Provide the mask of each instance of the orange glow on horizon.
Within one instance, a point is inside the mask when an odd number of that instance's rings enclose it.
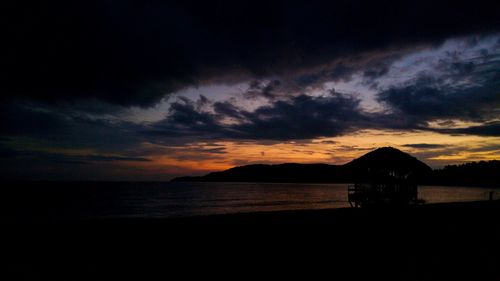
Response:
[[[475,161],[500,159],[500,138],[463,135],[448,135],[422,131],[405,132],[401,131],[375,130],[363,130],[343,136],[308,140],[284,141],[222,141],[200,142],[172,145],[163,145],[144,142],[132,151],[119,151],[112,153],[103,153],[95,149],[83,148],[53,147],[50,143],[36,142],[29,139],[15,138],[10,142],[11,148],[20,150],[27,148],[33,151],[70,156],[82,156],[85,161],[93,161],[91,157],[85,159],[85,156],[99,155],[105,157],[111,157],[111,161],[95,162],[95,166],[114,174],[139,175],[146,179],[151,178],[166,178],[185,175],[199,175],[214,171],[218,171],[249,164],[310,163],[344,164],[376,148],[386,146],[392,146],[410,154],[434,168],[452,164]],[[135,155],[138,160],[126,155]],[[124,159],[115,161],[113,157]],[[149,161],[138,161],[144,159]]]
[[[433,167],[439,167],[450,164],[472,161],[500,159],[500,139],[492,137],[468,136],[454,136],[428,132],[407,132],[372,130],[365,130],[352,134],[339,137],[317,139],[304,141],[270,142],[261,143],[253,142],[218,141],[214,145],[201,142],[170,148],[167,153],[150,157],[153,161],[145,165],[164,167],[170,172],[181,171],[192,171],[192,174],[202,174],[208,172],[222,170],[241,165],[261,163],[267,164],[290,163],[315,163],[344,164],[374,149],[384,146],[392,146],[415,156]],[[435,145],[435,148],[421,148],[404,146],[409,144],[424,144]],[[209,148],[215,145],[224,149],[223,153],[208,153]],[[144,146],[156,146],[145,142]]]

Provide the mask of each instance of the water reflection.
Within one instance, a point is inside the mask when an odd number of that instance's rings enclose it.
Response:
[[[54,183],[44,186],[14,187],[5,198],[9,198],[3,206],[8,210],[3,215],[15,217],[33,217],[46,216],[51,219],[98,218],[122,218],[137,217],[154,218],[177,217],[234,213],[288,210],[338,208],[347,207],[347,184],[290,184],[268,183],[140,183],[133,182],[99,183],[60,184]],[[487,200],[490,189],[486,188],[429,186],[420,186],[419,197],[429,203]]]

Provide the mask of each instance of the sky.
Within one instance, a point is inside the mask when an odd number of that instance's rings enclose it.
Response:
[[[452,4],[438,1],[205,1],[101,1],[18,1],[2,3],[2,28],[0,91],[0,148],[1,178],[43,180],[165,180],[184,175],[199,175],[236,166],[257,163],[318,163],[343,164],[378,147],[392,146],[409,153],[435,168],[472,161],[500,159],[500,11],[498,1],[456,1]]]

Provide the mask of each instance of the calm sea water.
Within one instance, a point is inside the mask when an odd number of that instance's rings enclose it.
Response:
[[[106,183],[80,182],[82,183],[49,183],[14,186],[2,195],[2,218],[7,219],[57,219],[102,218],[162,218],[263,211],[339,208],[347,207],[347,184],[290,184],[268,183],[143,183],[126,182]],[[419,186],[419,197],[429,203],[487,200],[490,188],[466,187]]]

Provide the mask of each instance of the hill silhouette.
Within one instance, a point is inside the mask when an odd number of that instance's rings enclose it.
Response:
[[[391,170],[400,173],[409,173],[418,177],[426,176],[433,171],[429,166],[410,155],[392,147],[383,147],[370,152],[344,165],[314,164],[304,164],[290,163],[270,165],[260,164],[256,164],[236,167],[223,171],[210,173],[204,176],[198,177],[182,177],[173,179],[173,181],[191,181],[214,182],[324,182],[336,183],[357,181],[369,177],[373,172],[380,171]]]
[[[359,171],[370,169],[383,170],[392,170],[401,173],[408,173],[413,172],[422,173],[426,173],[432,170],[428,165],[420,161],[416,158],[410,155],[392,147],[382,147],[368,153],[344,165],[347,168]]]
[[[258,164],[236,167],[223,171],[210,173],[201,177],[184,177],[174,179],[174,181],[206,181],[215,182],[219,181],[226,182],[330,182],[335,181],[342,177],[343,175],[341,166],[322,164],[308,164],[287,163],[272,165]]]
[[[406,175],[421,184],[452,185],[500,186],[500,161],[495,160],[486,162],[483,161],[458,165],[451,165],[441,169],[432,170],[427,164],[410,155],[392,147],[381,147],[343,165],[315,164],[304,164],[290,163],[269,165],[265,164],[255,164],[235,167],[224,171],[213,172],[203,176],[191,176],[175,178],[171,181],[182,182],[248,182],[315,183],[347,183],[367,181],[375,174],[390,171]]]
[[[487,161],[473,162],[458,165],[450,165],[446,166],[442,169],[433,170],[432,177],[428,179],[429,183],[440,185],[466,185],[473,186],[471,185],[489,186],[500,187],[500,161],[496,160]]]
[[[430,176],[433,170],[426,164],[420,161],[416,158],[410,155],[392,147],[382,147],[368,153],[344,165],[343,164],[344,172],[348,174],[350,181],[366,181],[372,179],[376,175],[381,175],[390,173],[394,173],[417,180],[423,179]]]

